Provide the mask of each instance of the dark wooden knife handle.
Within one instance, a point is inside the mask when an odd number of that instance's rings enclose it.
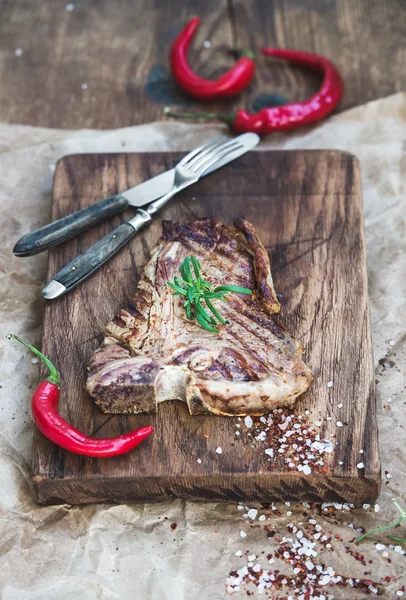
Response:
[[[13,250],[14,255],[21,257],[34,255],[44,251],[51,247],[59,244],[73,237],[95,225],[124,210],[129,204],[127,199],[122,194],[117,194],[51,223],[43,227],[25,235],[17,242]]]
[[[54,276],[52,281],[56,281],[66,288],[66,292],[75,287],[82,281],[86,279],[96,271],[127,243],[135,234],[137,230],[128,223],[124,223],[100,240],[86,251],[77,257],[62,269]],[[46,292],[46,287],[43,291],[44,297],[47,297]]]

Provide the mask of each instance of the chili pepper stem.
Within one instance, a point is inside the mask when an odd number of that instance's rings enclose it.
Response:
[[[173,113],[169,107],[165,107],[164,112],[166,116],[177,119],[193,119],[204,118],[217,119],[222,121],[230,125],[234,122],[236,115],[231,113],[230,114],[214,113]]]
[[[49,377],[45,380],[55,385],[59,388],[60,384],[59,374],[56,368],[50,360],[38,350],[34,347],[22,339],[18,336],[13,334],[8,334],[6,339],[14,339],[16,340],[28,348],[45,363],[48,368],[50,372]]]
[[[252,59],[256,59],[255,54],[252,50],[248,49],[238,49],[234,52],[240,57],[247,57]]]

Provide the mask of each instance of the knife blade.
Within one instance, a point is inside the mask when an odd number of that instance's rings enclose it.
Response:
[[[146,209],[138,208],[135,217],[119,226],[55,274],[52,280],[48,282],[41,292],[45,299],[54,299],[72,290],[80,283],[89,277],[115,254],[143,227],[151,221],[154,214],[159,210],[175,195],[180,191],[197,182],[199,178],[203,176],[212,165],[217,168],[239,157],[255,146],[260,139],[254,134],[245,134],[221,144],[206,157],[197,160],[208,162],[207,169],[203,171],[202,167],[188,170],[187,168],[182,172],[182,164],[176,168],[177,173],[174,184],[167,194],[152,202]],[[184,160],[191,160],[187,155]]]
[[[174,169],[170,169],[121,193],[95,203],[90,206],[51,223],[25,235],[14,246],[13,252],[15,256],[20,257],[35,255],[72,238],[93,226],[123,211],[129,206],[136,208],[144,206],[166,194],[172,188],[174,179]],[[253,133],[247,133],[235,138],[243,141],[243,148],[234,155],[229,155],[220,163],[207,171],[204,176],[221,167],[258,145],[259,137]]]

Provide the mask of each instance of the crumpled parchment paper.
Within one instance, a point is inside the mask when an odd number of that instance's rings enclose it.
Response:
[[[260,149],[343,149],[358,156],[362,168],[369,279],[376,372],[380,439],[384,477],[382,494],[375,507],[279,505],[268,507],[248,506],[259,510],[254,520],[247,517],[247,508],[228,504],[201,504],[178,501],[152,505],[105,505],[40,507],[34,502],[28,485],[33,426],[28,399],[39,378],[36,360],[18,344],[4,340],[9,330],[38,345],[40,341],[43,306],[40,292],[46,277],[46,254],[24,259],[13,258],[12,247],[21,235],[49,221],[52,178],[56,161],[64,155],[78,152],[187,150],[225,130],[222,126],[164,122],[112,131],[64,131],[0,124],[0,204],[2,243],[0,247],[1,374],[0,427],[0,587],[2,600],[141,599],[181,600],[226,598],[231,591],[237,599],[245,597],[247,588],[258,598],[301,598],[302,591],[291,582],[294,566],[284,557],[270,564],[266,555],[274,554],[284,537],[296,540],[295,526],[314,544],[309,573],[323,572],[323,585],[309,597],[350,599],[382,594],[387,598],[399,598],[406,583],[403,547],[379,533],[380,546],[370,539],[355,547],[356,528],[388,524],[399,517],[391,499],[396,498],[406,511],[405,445],[406,435],[402,413],[405,403],[405,329],[406,311],[405,224],[406,206],[404,189],[406,121],[406,94],[398,94],[337,115],[315,128],[292,135],[271,136],[261,142]],[[280,570],[279,581],[263,592],[259,584],[237,587],[236,579],[229,579],[229,573],[249,565],[255,569]],[[345,588],[333,582],[342,575]],[[392,534],[402,537],[401,529]]]

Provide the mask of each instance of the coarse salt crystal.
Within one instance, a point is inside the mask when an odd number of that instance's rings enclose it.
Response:
[[[293,570],[293,572],[296,576],[299,572],[300,574],[300,569],[297,568],[299,567],[295,567]]]
[[[23,52],[24,51],[20,48],[16,48],[14,52],[15,56],[19,57],[22,56]]]
[[[288,508],[289,507],[291,506],[291,503],[288,501],[286,501],[285,504]]]
[[[323,575],[321,579],[320,579],[318,583],[321,585],[328,585],[330,583],[331,579],[332,578],[328,575]]]
[[[329,381],[327,384],[328,389],[329,388],[333,387],[333,381]]]
[[[383,557],[387,558],[389,555],[390,554],[386,551],[385,550],[382,554]]]
[[[264,521],[266,518],[266,516],[264,515],[260,515],[259,517],[259,521]]]
[[[199,457],[197,460],[197,463],[201,464],[202,461]]]
[[[84,90],[88,88],[88,84],[86,83],[82,83],[81,86],[82,89]]]
[[[258,512],[257,509],[250,509],[247,514],[248,518],[255,520],[256,517]]]
[[[71,12],[75,9],[75,5],[73,3],[69,3],[65,5],[65,10],[69,12]]]
[[[304,534],[303,533],[300,529],[296,534],[296,536],[298,539],[302,539]]]
[[[265,454],[270,456],[271,457],[275,456],[274,455],[274,450],[272,448],[268,448],[264,450]]]
[[[251,417],[250,416],[246,416],[244,420],[245,425],[247,428],[251,428],[253,424],[253,421]]]
[[[322,422],[320,421],[315,421],[315,425],[317,426],[321,426],[322,424]]]
[[[403,596],[403,592],[404,593],[402,590],[398,590],[396,593],[397,596],[399,597]]]
[[[383,550],[385,549],[385,545],[378,543],[375,545],[375,548],[378,550]]]
[[[216,449],[216,453],[218,454],[222,454],[222,452],[223,452],[221,447],[217,447]]]
[[[363,503],[363,509],[366,510],[370,508],[370,504],[365,503],[364,505]]]
[[[338,464],[340,465],[343,465],[344,463],[344,462],[340,460],[339,462],[338,460]]]
[[[357,464],[357,468],[360,469],[364,469],[364,464],[365,463],[361,462]]]
[[[393,402],[392,401],[392,398],[388,398],[387,401],[389,403]]]
[[[291,516],[292,515],[292,511],[287,511],[286,515],[287,513],[287,516]]]
[[[239,550],[235,553],[235,556],[239,556],[238,557],[242,556],[242,552],[243,551]]]
[[[289,557],[290,559],[290,553],[286,551],[283,553],[284,558],[288,559]]]
[[[266,423],[267,421],[267,419],[266,418],[262,416],[261,418],[260,416],[260,420],[262,423]]]
[[[363,454],[364,452],[364,450],[362,449],[360,449],[359,453]]]
[[[309,519],[309,523],[312,524],[314,524],[314,526],[317,522],[315,519]]]
[[[238,505],[237,508],[239,510],[243,510],[244,508],[244,506],[242,505]]]
[[[32,358],[31,361],[32,364],[37,364],[38,362],[38,358]]]
[[[257,572],[261,571],[261,565],[257,563],[257,564],[253,566],[252,570],[255,572]]]
[[[405,554],[405,551],[403,549],[400,545],[396,545],[394,548],[394,551],[400,554]]]
[[[310,561],[306,561],[305,564],[308,570],[313,570],[314,568],[314,564]]]
[[[341,404],[340,402],[338,405],[338,408],[342,408],[343,406],[342,402]]]
[[[375,504],[374,509],[375,512],[379,512],[380,508],[381,507],[377,504]]]
[[[211,44],[212,43],[208,40],[206,40],[203,42],[203,46],[206,48],[210,48]]]
[[[306,476],[307,475],[311,474],[311,468],[307,465],[306,464],[303,468],[303,472]]]
[[[387,473],[386,476],[387,479],[391,479],[392,477],[393,476],[389,473]]]
[[[342,427],[343,425],[344,424],[340,421],[337,421],[336,424],[337,427]]]
[[[256,555],[254,554],[248,556],[248,561],[250,561],[250,562],[255,560],[256,559]]]
[[[246,532],[241,530],[240,533],[240,537],[244,538],[247,537],[247,533]]]

